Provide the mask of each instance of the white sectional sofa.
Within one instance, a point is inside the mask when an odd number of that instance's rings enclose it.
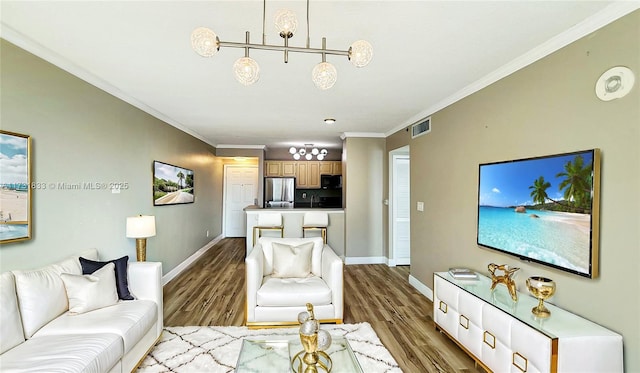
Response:
[[[150,262],[128,262],[128,287],[135,300],[119,300],[116,304],[83,313],[73,314],[69,311],[69,301],[61,273],[83,275],[79,257],[98,261],[98,251],[93,249],[38,270],[5,272],[0,275],[0,372],[132,372],[159,339],[163,326],[162,263]]]

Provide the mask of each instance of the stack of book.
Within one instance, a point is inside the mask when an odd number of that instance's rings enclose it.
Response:
[[[478,275],[473,271],[467,268],[451,268],[449,269],[449,273],[454,279],[461,280],[476,280],[478,279]]]

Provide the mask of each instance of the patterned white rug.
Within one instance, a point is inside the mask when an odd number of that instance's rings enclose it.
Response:
[[[234,372],[240,351],[243,339],[298,339],[298,327],[286,328],[250,330],[245,327],[187,326],[185,327],[166,327],[161,340],[140,365],[138,372],[150,373],[163,372]],[[354,324],[322,325],[322,329],[328,330],[334,338],[341,336],[347,339],[364,372],[369,373],[391,373],[402,372],[397,363],[381,342],[369,323]]]

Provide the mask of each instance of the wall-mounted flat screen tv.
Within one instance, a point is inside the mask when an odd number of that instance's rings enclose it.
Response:
[[[153,192],[154,206],[194,203],[194,174],[192,170],[161,162],[153,161]]]
[[[479,164],[477,239],[477,245],[512,255],[524,260],[538,263],[585,277],[593,278],[598,276],[600,152],[596,149],[525,159]]]

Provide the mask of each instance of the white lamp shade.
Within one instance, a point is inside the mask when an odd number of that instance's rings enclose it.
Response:
[[[126,236],[130,238],[145,238],[155,236],[156,234],[155,216],[145,216],[141,215],[139,216],[131,217],[127,217],[126,226]]]
[[[295,13],[289,10],[285,9],[280,9],[277,13],[275,17],[275,26],[277,31],[282,35],[291,35],[295,34],[297,27],[298,22]]]
[[[352,44],[349,50],[349,58],[352,64],[357,67],[363,67],[369,64],[372,58],[373,53],[373,49],[370,43],[364,40],[358,40]]]
[[[235,77],[237,81],[246,86],[253,84],[259,80],[259,66],[256,61],[249,57],[241,57],[234,63],[233,68],[233,72]]]
[[[289,149],[289,153],[291,154],[295,154],[297,151],[298,150],[294,147],[292,147]]]
[[[324,90],[329,89],[336,83],[337,77],[337,71],[335,67],[331,64],[327,62],[322,62],[317,64],[312,71],[312,80],[318,89]]]
[[[211,30],[205,27],[198,27],[192,32],[191,36],[191,40],[192,48],[200,55],[204,57],[210,57],[214,55],[219,49],[219,40],[216,34]]]

